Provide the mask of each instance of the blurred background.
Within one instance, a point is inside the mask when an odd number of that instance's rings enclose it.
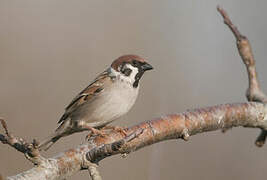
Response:
[[[96,75],[104,70],[117,57],[124,54],[137,54],[146,58],[156,70],[146,73],[142,80],[140,94],[134,108],[115,125],[128,126],[169,113],[183,112],[188,109],[209,106],[223,103],[244,102],[247,85],[247,74],[237,51],[233,35],[223,23],[222,18],[215,9],[218,4],[224,7],[243,34],[247,36],[251,42],[256,60],[258,72],[263,90],[267,92],[266,52],[267,40],[266,1],[234,0],[208,0],[204,1],[184,0],[154,0],[147,1],[137,0],[133,1],[127,0],[44,0],[0,0],[0,116],[6,119],[10,130],[15,134],[30,140],[34,138],[41,140],[53,132],[65,107],[80,90],[84,88]],[[116,179],[141,180],[182,179],[188,180],[199,179],[213,180],[236,179],[266,179],[266,146],[258,148],[253,144],[260,131],[256,129],[235,128],[223,134],[219,131],[200,134],[190,138],[189,142],[178,140],[167,141],[147,147],[129,155],[126,159],[116,156],[100,161],[100,170],[104,179],[114,180]],[[0,145],[0,173],[5,176],[15,174],[33,167],[22,155],[6,145]],[[61,140],[44,154],[47,157],[55,155],[59,152],[78,145],[84,141],[85,132]],[[69,179],[88,180],[88,171],[83,171]]]

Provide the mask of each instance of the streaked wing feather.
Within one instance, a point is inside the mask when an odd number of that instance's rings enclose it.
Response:
[[[58,122],[58,123],[62,123],[64,120],[68,118],[70,114],[86,102],[90,100],[90,99],[104,90],[103,86],[104,81],[106,81],[108,76],[108,72],[107,70],[102,73],[88,86],[75,97],[65,109],[65,112]],[[110,81],[110,78],[109,79]]]

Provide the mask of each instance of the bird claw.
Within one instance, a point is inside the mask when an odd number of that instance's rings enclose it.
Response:
[[[91,131],[86,137],[86,139],[88,139],[92,136],[97,136],[106,137],[106,134],[100,130],[94,128],[89,126],[87,126],[87,129]]]
[[[125,128],[117,126],[106,126],[102,128],[103,130],[107,129],[111,129],[117,132],[118,132],[124,136],[127,136],[128,135],[126,131],[125,132]]]

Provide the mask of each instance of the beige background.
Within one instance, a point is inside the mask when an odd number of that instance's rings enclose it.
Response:
[[[41,139],[49,135],[56,127],[56,123],[69,101],[99,73],[105,69],[114,59],[123,54],[138,54],[148,59],[156,69],[144,75],[141,84],[141,92],[136,104],[129,114],[116,123],[123,126],[133,125],[139,122],[152,119],[166,113],[182,112],[188,109],[224,103],[245,101],[244,95],[247,85],[247,74],[236,50],[233,36],[223,23],[216,10],[216,5],[220,4],[227,10],[241,31],[248,36],[253,46],[263,90],[267,91],[266,52],[267,40],[266,1],[262,0],[253,1],[249,0],[165,0],[136,1],[124,0],[23,0],[0,0],[0,115],[6,119],[10,128],[15,134],[30,140],[34,138]],[[142,180],[183,179],[187,180],[202,179],[209,180],[240,179],[266,179],[266,146],[260,149],[254,146],[254,141],[260,130],[236,128],[224,134],[217,132],[206,133],[191,138],[189,142],[171,140],[151,146],[129,155],[126,159],[116,156],[101,161],[100,170],[104,179],[115,180],[115,179]],[[23,156],[8,146],[0,145],[0,174],[11,175],[33,167]],[[70,147],[74,147],[83,141],[86,133],[72,136],[59,141],[45,156],[50,156]],[[88,179],[88,174],[85,170],[69,179]]]

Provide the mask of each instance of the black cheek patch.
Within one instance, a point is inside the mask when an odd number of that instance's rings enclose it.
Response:
[[[127,68],[126,63],[123,63],[121,67],[120,72],[126,76],[130,76],[130,75],[132,72],[133,71],[129,68]]]
[[[130,75],[132,72],[132,70],[128,68],[124,70],[123,74],[127,75],[125,76],[130,76]]]

